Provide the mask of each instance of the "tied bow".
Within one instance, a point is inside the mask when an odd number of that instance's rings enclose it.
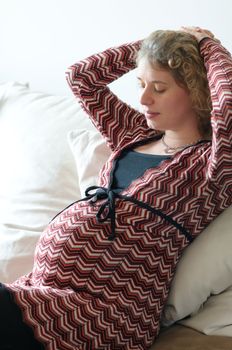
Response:
[[[97,186],[90,186],[85,190],[86,200],[90,199],[90,203],[94,203],[98,200],[102,199],[106,199],[106,201],[102,203],[96,215],[97,220],[99,223],[103,223],[109,219],[111,220],[111,233],[109,237],[107,238],[112,241],[115,237],[115,226],[116,228],[115,219],[115,198],[120,197],[117,193],[112,190],[103,187]],[[96,191],[92,194],[90,192],[94,190]]]

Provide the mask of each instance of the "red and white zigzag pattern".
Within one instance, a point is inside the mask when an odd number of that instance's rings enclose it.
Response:
[[[98,223],[95,217],[102,200],[92,205],[86,201],[74,204],[62,213],[50,224],[41,237],[37,247],[34,268],[31,273],[8,286],[22,310],[26,321],[33,328],[38,339],[50,350],[65,349],[97,350],[102,349],[114,350],[118,349],[129,350],[148,349],[159,332],[160,315],[168,294],[171,280],[182,251],[189,243],[184,235],[161,218],[131,202],[116,199],[116,238],[112,241],[107,240],[110,233],[110,223]],[[123,193],[144,202],[153,207],[160,209],[186,228],[195,238],[216,217],[231,204],[232,164],[231,150],[232,140],[232,61],[230,55],[222,46],[210,39],[202,41],[200,48],[207,69],[213,105],[212,115],[213,141],[187,148],[156,168],[147,170],[143,176],[135,180]],[[110,49],[73,65],[67,73],[67,79],[74,93],[90,116],[93,122],[105,138],[113,153],[109,160],[102,170],[99,185],[107,187],[114,160],[125,147],[155,135],[155,131],[148,128],[144,116],[121,101],[111,92],[106,85],[134,68],[133,57],[141,42],[137,42]]]

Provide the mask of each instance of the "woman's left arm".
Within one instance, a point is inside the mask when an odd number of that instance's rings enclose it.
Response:
[[[200,51],[205,63],[211,96],[212,103],[211,120],[213,134],[212,137],[212,149],[211,158],[208,170],[209,172],[209,176],[220,185],[232,185],[232,61],[231,54],[217,41],[211,38],[204,38],[200,43]]]
[[[211,119],[212,129],[212,151],[208,166],[208,177],[221,186],[227,186],[232,185],[232,59],[231,55],[221,44],[219,40],[215,39],[213,34],[208,30],[197,27],[182,27],[182,30],[193,35],[199,43],[199,48],[206,68],[212,103]]]

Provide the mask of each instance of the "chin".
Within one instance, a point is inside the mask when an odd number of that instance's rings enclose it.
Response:
[[[155,130],[163,130],[160,128],[162,127],[158,125],[158,123],[153,122],[149,120],[147,122],[148,127]]]

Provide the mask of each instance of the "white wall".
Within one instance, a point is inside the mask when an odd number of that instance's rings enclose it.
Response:
[[[71,94],[64,78],[64,72],[67,66],[86,56],[111,46],[138,39],[143,38],[156,29],[177,29],[182,25],[197,25],[211,30],[232,53],[232,2],[228,0],[169,0],[74,0],[0,0],[0,81],[12,80],[29,81],[32,88],[58,94]],[[137,91],[135,73],[130,74],[113,84],[113,89],[123,99],[137,107]]]

